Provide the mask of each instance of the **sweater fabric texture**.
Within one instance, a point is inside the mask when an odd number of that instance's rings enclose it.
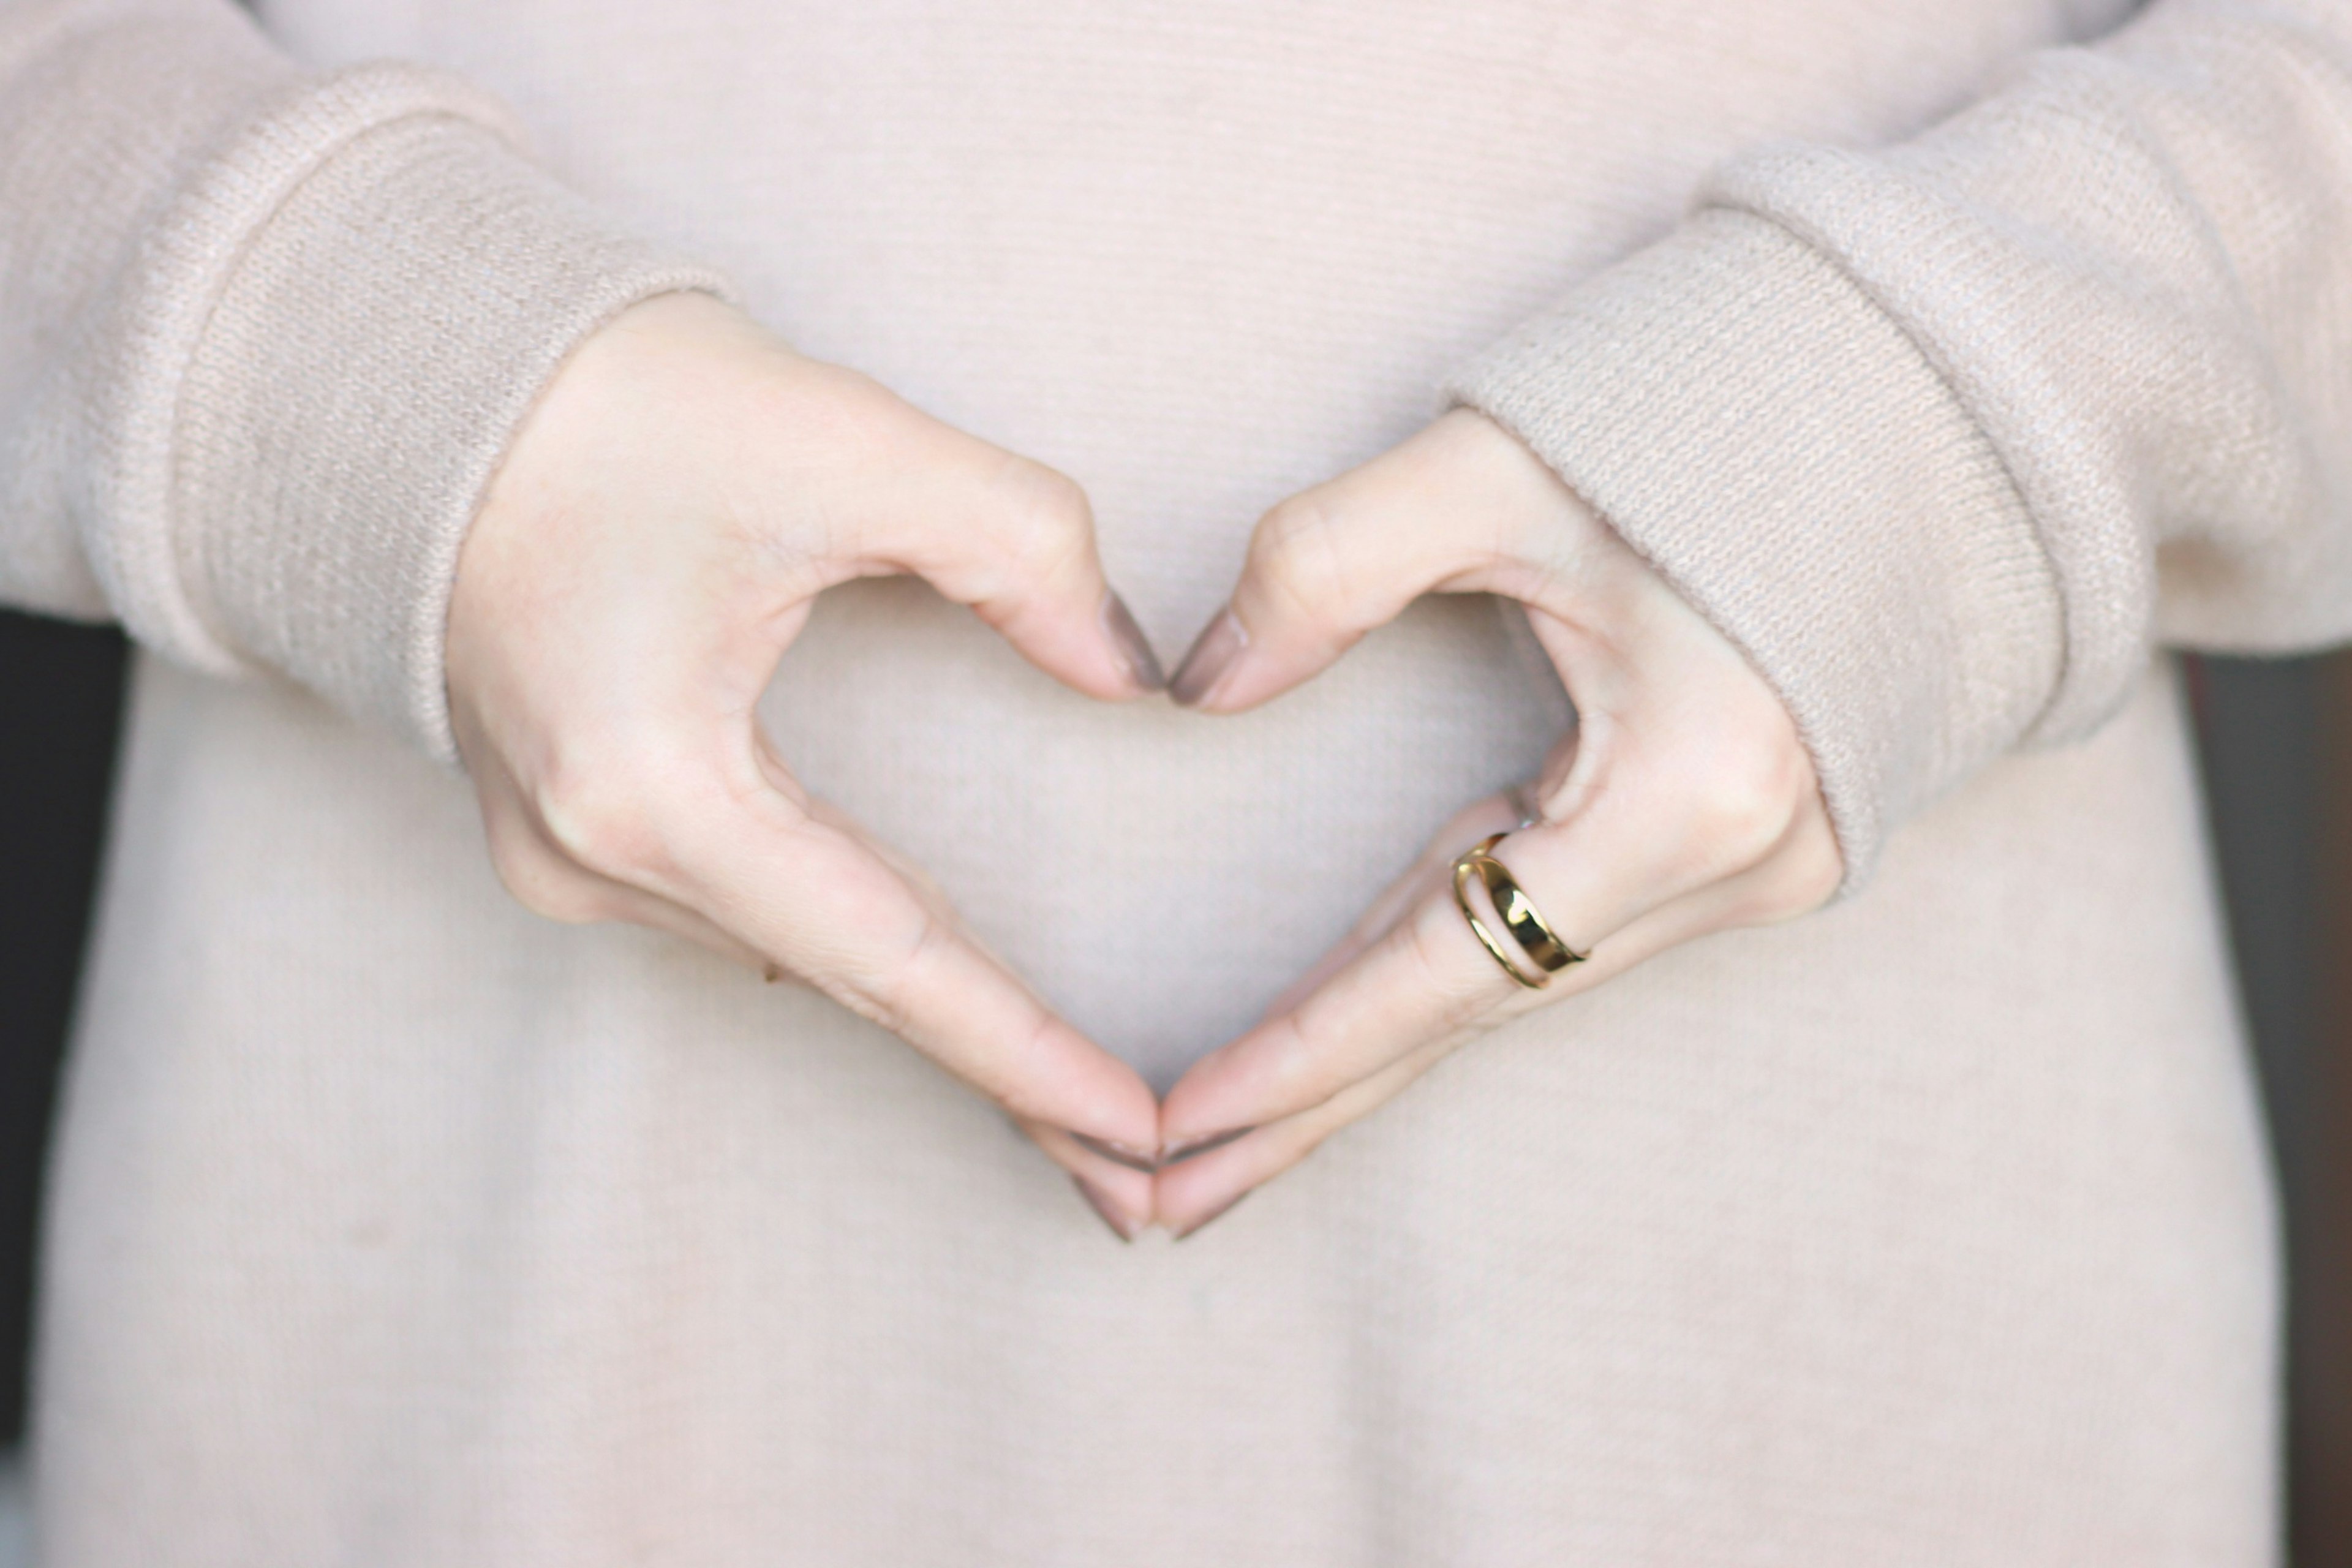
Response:
[[[1372,4],[476,0],[8,0],[0,5],[0,601],[125,626],[143,648],[50,1197],[34,1448],[44,1561],[81,1564],[2258,1564],[2275,1558],[2278,1263],[2264,1145],[2231,998],[2168,648],[2301,649],[2352,634],[2352,8],[2323,1],[1379,0]],[[1111,577],[1163,649],[1215,609],[1261,511],[1465,404],[1517,434],[1741,648],[1787,702],[1818,767],[1849,875],[1822,914],[1696,942],[1486,1038],[1192,1241],[1118,1247],[1004,1121],[885,1033],[653,931],[541,922],[497,887],[447,727],[441,638],[463,532],[515,428],[570,349],[629,304],[678,289],[725,293],[788,337],[1087,486]],[[803,778],[931,870],[982,936],[1063,1013],[1164,1087],[1276,997],[1462,802],[1532,773],[1570,709],[1515,621],[1478,598],[1424,601],[1297,694],[1232,720],[1076,698],[920,586],[898,579],[828,592],[767,693],[761,719]]]

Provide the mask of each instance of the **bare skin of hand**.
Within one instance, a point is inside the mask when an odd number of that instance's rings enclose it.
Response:
[[[450,616],[446,665],[452,719],[499,876],[523,905],[562,921],[631,921],[680,934],[770,974],[800,980],[899,1036],[1000,1106],[1079,1183],[1112,1226],[1130,1236],[1150,1215],[1150,1177],[1086,1145],[1149,1152],[1159,1138],[1155,1097],[1135,1072],[1056,1016],[971,938],[931,885],[803,789],[761,732],[755,703],[823,589],[859,576],[911,573],[977,613],[1037,667],[1090,697],[1125,700],[1160,684],[1148,648],[1105,581],[1084,494],[1064,476],[932,420],[863,375],[801,356],[732,308],[709,296],[678,293],[637,305],[588,340],[560,372],[515,443],[464,545]]]
[[[1604,984],[1668,948],[1722,930],[1790,918],[1825,903],[1840,883],[1843,863],[1809,757],[1781,701],[1744,658],[1519,442],[1479,414],[1458,409],[1372,462],[1279,505],[1259,524],[1228,610],[1211,624],[1171,684],[1173,694],[1207,713],[1235,713],[1307,680],[1423,593],[1486,591],[1520,602],[1578,709],[1579,723],[1517,801],[1499,795],[1465,808],[1339,945],[1255,1027],[1195,1065],[1165,1099],[1160,1131],[1169,1160],[1156,1178],[1154,1218],[1187,1235],[1392,1098],[1449,1053],[1487,1030]],[[1454,903],[1450,868],[1456,855],[1488,834],[1513,828],[1496,853],[1560,938],[1589,956],[1532,990],[1515,983],[1478,943]],[[1539,819],[1520,828],[1523,804]]]

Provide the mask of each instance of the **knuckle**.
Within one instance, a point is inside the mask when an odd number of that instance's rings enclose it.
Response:
[[[1481,952],[1475,964],[1464,961],[1464,943],[1472,940],[1449,900],[1426,900],[1404,928],[1406,950],[1414,962],[1426,994],[1437,1000],[1439,1028],[1446,1034],[1466,1029],[1480,1022],[1496,1003],[1497,992],[1487,982],[1492,972],[1488,956]]]
[[[1769,722],[1727,725],[1710,737],[1706,752],[1696,759],[1702,781],[1686,802],[1685,839],[1695,858],[1706,868],[1720,874],[1758,867],[1780,848],[1815,788],[1810,760],[1787,721],[1776,710]]]
[[[1086,552],[1091,536],[1092,514],[1084,489],[1066,476],[1035,460],[1015,457],[1007,459],[995,482],[1004,503],[1003,537],[1010,568],[1027,579],[1053,576]]]
[[[580,866],[594,873],[625,881],[638,880],[665,868],[667,860],[653,804],[655,791],[642,769],[605,757],[566,761],[554,767],[532,793],[532,807],[550,842]]]
[[[1009,459],[1000,481],[1009,491],[1015,505],[1043,531],[1064,537],[1077,536],[1091,524],[1091,505],[1082,486],[1067,475],[1034,459],[1015,456]]]
[[[880,961],[840,969],[821,981],[823,988],[855,1013],[892,1034],[905,1037],[917,1021],[914,1001],[921,983],[921,974],[949,942],[949,933],[937,918],[924,911],[901,948]]]
[[[1075,481],[1041,463],[1013,454],[993,453],[983,469],[959,479],[980,522],[969,543],[933,562],[934,580],[951,598],[978,606],[983,616],[999,625],[1042,585],[1053,585],[1089,561],[1093,547],[1092,513],[1083,490]]]
[[[903,1036],[904,1013],[895,990],[886,977],[862,973],[836,973],[812,974],[810,983],[853,1014],[894,1035]]]
[[[1780,838],[1789,821],[1791,803],[1772,779],[1727,768],[1710,779],[1691,803],[1687,831],[1694,847],[1709,864],[1727,868],[1748,867],[1761,860]]]
[[[1339,546],[1339,517],[1315,491],[1285,500],[1266,513],[1252,538],[1248,562],[1249,573],[1314,624],[1343,624],[1349,620],[1354,599]]]

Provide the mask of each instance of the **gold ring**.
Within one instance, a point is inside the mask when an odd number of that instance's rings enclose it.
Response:
[[[1552,974],[1590,956],[1569,949],[1549,926],[1507,868],[1491,852],[1508,834],[1497,832],[1465,851],[1453,865],[1454,900],[1474,934],[1502,968],[1520,985],[1531,989],[1545,987]],[[1482,920],[1468,897],[1468,885],[1474,875],[1480,879],[1519,951],[1537,971],[1532,977],[1508,953],[1500,940]]]

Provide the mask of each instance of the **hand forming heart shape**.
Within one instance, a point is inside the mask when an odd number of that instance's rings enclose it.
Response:
[[[1441,829],[1422,858],[1255,1027],[1193,1066],[1162,1104],[1161,1138],[1177,1158],[1156,1176],[1155,1216],[1189,1235],[1482,1032],[1606,982],[1661,951],[1711,931],[1787,918],[1820,906],[1837,889],[1843,865],[1811,763],[1785,707],[1748,660],[1520,443],[1480,414],[1458,408],[1377,459],[1279,505],[1259,524],[1233,599],[1178,669],[1171,691],[1205,712],[1239,712],[1307,679],[1423,593],[1488,592],[1520,603],[1576,705],[1578,721],[1530,787],[1474,803]],[[1450,868],[1458,853],[1489,834],[1517,827],[1496,851],[1568,945],[1591,956],[1535,990],[1519,984],[1474,937],[1456,905]]]
[[[1178,672],[1173,694],[1207,713],[1242,710],[1298,684],[1423,592],[1493,592],[1523,601],[1583,715],[1544,773],[1540,825],[1513,836],[1502,851],[1538,904],[1595,958],[1541,992],[1516,984],[1470,935],[1442,878],[1458,848],[1518,819],[1498,798],[1468,808],[1353,932],[1252,1030],[1199,1063],[1160,1104],[1139,1075],[1054,1015],[971,938],[934,887],[802,788],[761,734],[753,706],[820,591],[856,576],[909,572],[977,612],[1033,663],[1087,696],[1122,700],[1161,684],[1149,648],[1104,578],[1083,493],[1064,477],[931,420],[861,375],[799,356],[727,304],[683,293],[637,305],[588,340],[556,377],[515,442],[465,543],[447,628],[450,713],[501,879],[525,906],[561,921],[631,920],[688,936],[777,976],[787,972],[896,1033],[1003,1107],[1124,1237],[1155,1219],[1188,1235],[1476,1033],[1705,931],[1800,912],[1834,889],[1840,860],[1808,759],[1781,705],[1745,660],[1515,440],[1477,415],[1457,411],[1381,458],[1277,508],[1260,526],[1236,593]]]

